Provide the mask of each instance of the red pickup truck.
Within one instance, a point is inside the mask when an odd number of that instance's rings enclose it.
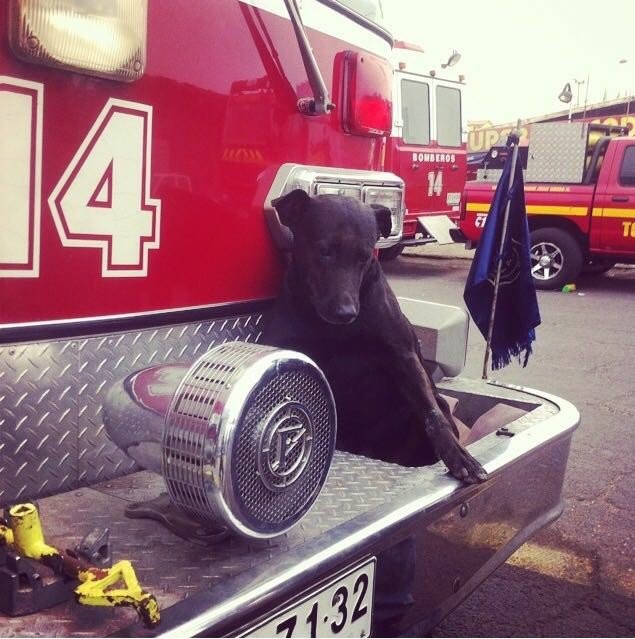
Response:
[[[584,123],[550,123],[540,125],[538,132],[532,131],[525,181],[525,195],[531,241],[531,265],[536,288],[556,289],[574,281],[584,272],[600,273],[608,270],[617,262],[635,262],[635,138],[622,135],[614,136],[615,129]],[[478,243],[496,186],[499,171],[484,172],[478,180],[467,183],[462,200],[460,228],[467,239],[466,247],[473,247]]]

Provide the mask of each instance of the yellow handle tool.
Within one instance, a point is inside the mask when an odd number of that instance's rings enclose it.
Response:
[[[57,549],[45,543],[38,511],[34,504],[26,503],[13,506],[9,511],[9,527],[0,524],[0,538],[4,543],[12,546],[22,555],[41,562],[62,573],[81,582],[75,589],[76,598],[79,604],[97,606],[130,606],[136,610],[145,626],[151,628],[157,626],[160,620],[160,612],[156,598],[141,588],[131,563],[126,560],[119,561],[108,569],[98,568],[68,553]]]

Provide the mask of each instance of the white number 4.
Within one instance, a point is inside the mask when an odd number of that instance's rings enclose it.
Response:
[[[149,197],[150,179],[150,151],[152,124],[152,107],[145,105],[110,98],[53,191],[48,201],[62,244],[68,247],[90,247],[102,249],[101,266],[103,277],[147,276],[148,250],[159,247],[160,219],[160,201]]]
[[[431,171],[427,173],[428,181],[428,196],[437,195],[435,196],[440,196],[442,192],[443,186],[443,174],[441,170],[436,173]]]

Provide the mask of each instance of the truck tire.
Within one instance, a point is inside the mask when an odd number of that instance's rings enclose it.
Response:
[[[400,244],[397,244],[391,247],[379,250],[379,257],[380,261],[388,261],[396,259],[403,252],[404,246]]]
[[[530,258],[531,270],[536,288],[545,290],[552,289],[560,289],[563,285],[574,282],[581,273],[583,259],[581,246],[571,234],[559,228],[541,228],[530,232]]]

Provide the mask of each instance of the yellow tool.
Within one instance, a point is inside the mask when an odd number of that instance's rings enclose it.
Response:
[[[0,541],[12,546],[23,556],[42,562],[58,572],[81,582],[75,589],[76,598],[79,604],[97,606],[129,606],[135,608],[145,626],[151,628],[156,626],[160,620],[160,611],[155,597],[141,588],[131,563],[125,560],[119,561],[108,569],[98,568],[68,552],[61,551],[45,543],[38,511],[34,504],[26,503],[10,507],[8,526],[0,524]],[[112,588],[121,583],[122,587]]]

